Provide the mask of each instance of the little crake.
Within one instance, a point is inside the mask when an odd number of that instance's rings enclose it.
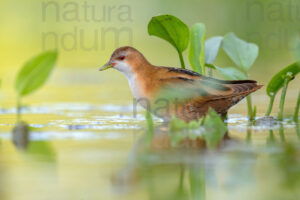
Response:
[[[138,50],[127,46],[116,49],[113,53],[108,63],[103,66],[98,70],[102,71],[110,68],[114,68],[123,73],[126,77],[129,83],[130,88],[135,99],[145,108],[154,114],[167,120],[174,115],[186,121],[196,120],[202,116],[208,111],[209,107],[213,108],[219,115],[225,115],[229,108],[251,93],[262,87],[262,85],[257,85],[257,82],[252,80],[235,80],[229,81],[210,78],[189,70],[171,67],[153,66]]]

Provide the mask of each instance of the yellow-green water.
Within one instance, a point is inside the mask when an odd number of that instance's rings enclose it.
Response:
[[[113,71],[106,73],[96,73],[92,70],[72,69],[57,69],[48,84],[35,94],[24,98],[23,118],[32,128],[28,149],[24,150],[19,149],[13,144],[11,132],[15,122],[14,94],[12,88],[4,86],[1,96],[2,102],[0,120],[0,199],[18,200],[47,199],[129,199],[258,199],[300,199],[299,184],[300,171],[299,148],[300,134],[295,123],[290,121],[294,105],[297,88],[290,87],[286,105],[287,111],[285,120],[282,124],[247,126],[245,101],[231,109],[228,122],[229,134],[230,139],[222,142],[222,146],[214,150],[204,149],[202,141],[184,142],[176,147],[170,145],[168,132],[165,127],[157,128],[150,144],[145,141],[145,127],[144,112],[140,107],[135,117],[132,111],[132,98],[125,78]],[[268,99],[262,90],[253,95],[254,102],[258,107],[258,116],[262,116],[265,111]],[[162,120],[155,118],[155,124],[160,125]],[[273,109],[277,110],[277,103]]]

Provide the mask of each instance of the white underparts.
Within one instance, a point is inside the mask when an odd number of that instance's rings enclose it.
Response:
[[[136,76],[132,71],[130,66],[125,62],[117,62],[114,67],[114,68],[123,73],[126,77],[128,81],[129,85],[130,88],[135,99],[143,98],[143,96],[139,87],[140,85]]]

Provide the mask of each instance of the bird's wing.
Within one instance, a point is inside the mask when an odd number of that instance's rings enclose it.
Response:
[[[198,98],[204,101],[215,100],[217,99],[228,98],[245,94],[245,96],[261,87],[257,85],[256,81],[248,80],[229,81],[221,80],[205,77],[206,76],[191,77],[181,76],[180,75],[176,76],[159,79],[162,85],[161,89],[159,93],[159,97],[162,97],[174,99],[185,99]]]

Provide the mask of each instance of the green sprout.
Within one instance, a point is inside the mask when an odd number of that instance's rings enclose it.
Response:
[[[17,116],[18,122],[20,122],[21,116],[21,99],[25,96],[30,94],[42,86],[46,81],[54,67],[57,57],[57,51],[48,51],[40,54],[34,57],[24,64],[17,76],[15,84],[15,88],[18,96],[17,97]]]
[[[21,102],[21,98],[31,93],[41,87],[45,83],[51,72],[54,67],[57,57],[57,51],[49,51],[41,54],[31,59],[25,63],[20,71],[17,76],[15,84],[15,88],[17,93],[17,122],[12,132],[13,137],[13,141],[16,147],[23,150],[27,148],[28,144],[29,136],[29,128],[27,123],[21,120],[21,109],[22,105]]]
[[[278,120],[282,120],[283,116],[283,112],[285,99],[287,88],[290,81],[294,79],[294,78],[300,71],[300,67],[298,63],[294,63],[286,67],[273,76],[271,80],[269,82],[266,89],[267,94],[270,98],[269,106],[265,115],[269,116],[272,110],[275,97],[278,92],[281,88],[283,88],[282,90],[280,102],[280,106],[278,116]]]

